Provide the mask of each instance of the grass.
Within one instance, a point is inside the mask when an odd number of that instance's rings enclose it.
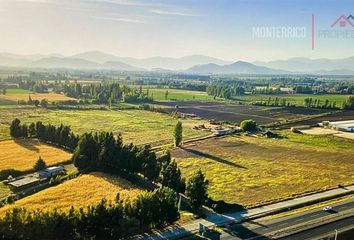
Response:
[[[198,91],[183,90],[175,89],[166,89],[150,88],[149,91],[150,95],[153,94],[153,96],[154,100],[174,100],[185,101],[189,100],[198,101],[213,101],[213,96],[209,96],[206,92]],[[165,94],[168,90],[168,94],[167,99],[165,99]]]
[[[78,208],[96,204],[102,199],[104,198],[110,201],[114,201],[118,192],[121,199],[133,198],[144,191],[127,181],[121,178],[102,173],[92,173],[88,174],[85,174],[56,186],[48,188],[44,190],[32,195],[19,200],[13,204],[4,206],[5,207],[0,208],[0,215],[3,215],[7,211],[16,207],[22,207],[31,210],[38,210],[36,209],[47,210],[56,209],[62,211],[66,211],[72,207]]]
[[[6,91],[6,95],[23,94],[27,94],[27,95],[32,93],[32,91],[27,90],[18,88],[16,89],[7,89]]]
[[[279,133],[287,138],[289,142],[295,143],[299,143],[305,145],[314,147],[327,148],[327,150],[340,151],[346,151],[351,149],[354,145],[354,141],[347,139],[340,138],[332,135],[317,135],[299,134],[293,133],[289,131],[283,131]]]
[[[10,188],[2,182],[0,182],[0,199],[1,199],[8,196],[11,192]]]
[[[39,100],[46,99],[50,102],[59,101],[72,100],[76,100],[76,99],[65,96],[65,95],[53,93],[30,93],[22,92],[26,90],[21,91],[16,93],[11,93],[4,95],[0,95],[0,101],[11,101],[16,103],[17,102],[22,100],[24,101],[28,101],[29,97],[29,95],[31,96],[32,100]]]
[[[39,156],[45,161],[48,166],[56,165],[60,163],[66,162],[71,159],[71,154],[65,151],[41,143],[37,140],[33,139],[26,139],[13,141],[15,140],[0,141],[0,170],[8,169],[12,168],[21,171],[27,171],[32,169]]]
[[[13,101],[11,100],[1,98],[5,96],[4,95],[0,95],[0,106],[3,105],[14,105],[17,103]]]
[[[235,100],[243,102],[251,102],[268,101],[268,100],[270,96],[273,101],[276,97],[280,98],[285,99],[292,104],[294,104],[298,106],[304,106],[304,98],[320,99],[323,104],[326,100],[329,100],[332,104],[332,102],[336,102],[337,107],[341,107],[342,103],[346,101],[349,95],[327,94],[320,95],[306,94],[292,94],[294,95],[286,94],[274,95],[270,95],[254,94],[256,95],[251,95],[235,96]]]
[[[92,131],[111,131],[116,134],[121,133],[125,142],[132,142],[136,144],[150,144],[154,146],[162,144],[171,143],[172,141],[173,130],[177,120],[169,115],[160,113],[140,110],[54,110],[39,108],[31,108],[29,109],[22,108],[18,109],[0,109],[0,139],[9,139],[9,125],[14,118],[18,118],[25,123],[40,121],[57,125],[62,123],[70,126],[74,133],[79,134]],[[208,135],[207,132],[192,129],[193,125],[204,123],[203,121],[190,119],[182,119],[184,130],[184,139],[194,138]]]
[[[354,175],[350,173],[354,166],[354,142],[328,136],[318,136],[314,142],[313,136],[301,135],[301,138],[288,133],[284,133],[289,138],[279,139],[269,139],[261,137],[250,137],[246,136],[221,138],[202,141],[194,144],[187,145],[182,149],[173,150],[172,155],[176,160],[184,176],[188,178],[196,170],[200,168],[205,174],[210,183],[209,191],[212,198],[216,200],[223,200],[227,202],[240,204],[248,208],[283,200],[306,194],[306,193],[322,191],[337,187],[339,184],[344,185],[354,184]]]

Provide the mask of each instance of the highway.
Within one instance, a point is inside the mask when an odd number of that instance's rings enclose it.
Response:
[[[305,212],[284,217],[270,219],[269,217],[245,222],[241,224],[233,224],[227,228],[224,228],[225,232],[221,235],[221,239],[225,240],[230,239],[268,239],[266,236],[270,234],[281,230],[285,228],[300,224],[305,224],[310,221],[316,220],[321,221],[322,218],[331,214],[334,215],[347,210],[354,209],[354,199],[343,201],[343,202],[332,205],[334,211],[328,212],[323,211],[322,208],[311,210]],[[354,225],[354,216],[345,220],[338,221],[319,227],[290,236],[282,239],[311,239],[310,237],[323,235],[332,231],[337,228],[341,228],[345,226]]]
[[[335,229],[339,230],[348,226],[353,226],[354,224],[354,216],[328,224],[326,224],[316,228],[301,232],[288,237],[280,238],[282,240],[292,240],[296,239],[307,240],[311,240],[315,238],[313,237],[320,236],[329,236],[333,237],[334,235],[334,229]],[[340,239],[342,238],[337,238]]]

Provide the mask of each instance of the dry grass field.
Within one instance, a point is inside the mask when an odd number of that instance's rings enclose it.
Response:
[[[21,100],[28,101],[29,97],[29,95],[31,96],[32,100],[39,100],[46,99],[50,102],[59,101],[72,100],[76,100],[76,99],[65,96],[65,95],[53,93],[32,93],[28,94],[22,93],[14,93],[12,94],[0,95],[0,100],[5,100],[12,101],[16,102]]]
[[[19,140],[12,140],[0,141],[0,170],[12,168],[21,171],[32,170],[34,163],[38,160],[39,156],[45,161],[48,166],[56,165],[63,162],[70,160],[71,154],[65,151],[41,143],[37,140],[33,139],[27,139],[23,140],[17,139]]]
[[[354,184],[354,142],[332,136],[322,136],[298,135],[285,132],[286,138],[282,139],[269,139],[261,137],[241,136],[233,136],[208,140],[186,145],[182,148],[173,150],[172,155],[176,160],[183,173],[187,178],[196,170],[201,168],[210,182],[210,196],[217,200],[224,200],[230,203],[237,203],[249,207],[286,199],[299,195],[333,188],[339,185]]]
[[[305,134],[314,135],[332,135],[338,137],[340,137],[348,139],[354,140],[354,133],[348,132],[339,131],[331,129],[316,127],[312,128],[311,128],[303,130],[301,131]]]
[[[33,195],[24,198],[17,201],[13,204],[0,208],[0,215],[7,211],[16,207],[23,207],[27,209],[34,210],[38,209],[45,210],[56,209],[64,211],[69,209],[72,207],[78,208],[96,204],[102,199],[104,198],[108,200],[114,201],[118,191],[121,199],[133,198],[143,191],[143,190],[123,179],[102,173],[92,173],[90,174],[86,174],[53,187],[48,188]]]

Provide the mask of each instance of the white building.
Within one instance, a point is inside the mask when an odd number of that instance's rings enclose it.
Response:
[[[338,121],[334,122],[324,121],[320,124],[320,126],[327,127],[335,130],[349,132],[354,132],[354,120],[348,120],[346,121]]]
[[[37,172],[39,178],[49,178],[57,176],[63,174],[67,173],[66,172],[65,168],[62,166],[53,166],[55,167],[50,167],[43,170]]]

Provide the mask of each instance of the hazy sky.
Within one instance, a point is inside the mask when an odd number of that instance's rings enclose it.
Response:
[[[303,57],[318,58],[322,57],[335,58],[354,56],[354,38],[340,39],[318,39],[316,34],[315,50],[311,50],[311,14],[315,16],[315,30],[324,29],[331,29],[330,25],[342,14],[349,15],[354,13],[354,1],[326,0],[303,0],[297,1],[281,0],[145,0],[0,0],[0,52],[8,52],[25,54],[42,53],[57,53],[69,55],[85,51],[97,50],[121,56],[140,57],[163,56],[177,57],[195,54],[202,54],[229,60],[264,60],[281,59],[293,57]],[[252,34],[252,28],[260,26],[274,27],[285,26],[292,26],[306,27],[306,37],[299,39],[255,38]],[[350,28],[345,31],[354,31],[354,27]]]

